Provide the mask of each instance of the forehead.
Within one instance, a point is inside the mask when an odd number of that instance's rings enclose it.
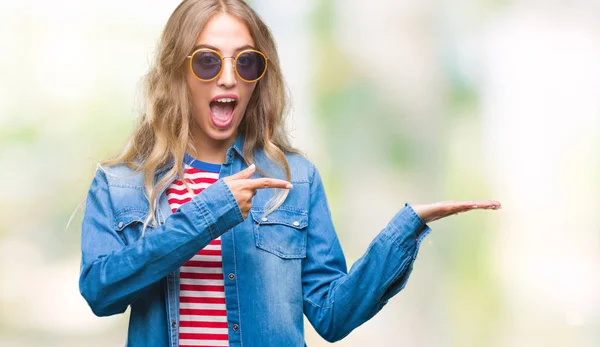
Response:
[[[237,48],[249,45],[254,47],[254,41],[245,23],[240,19],[225,13],[221,13],[212,17],[206,24],[196,40],[196,46],[201,45],[209,45],[216,48],[223,53],[227,54],[236,50]]]

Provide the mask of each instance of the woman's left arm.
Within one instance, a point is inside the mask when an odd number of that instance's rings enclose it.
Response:
[[[327,341],[332,342],[342,339],[354,329],[371,318],[387,303],[389,299],[403,289],[412,270],[420,243],[431,230],[426,223],[450,215],[476,208],[489,208],[497,203],[479,206],[465,202],[450,202],[427,205],[405,205],[371,243],[363,256],[356,261],[348,273],[344,256],[334,228],[322,181],[317,169],[313,166],[313,172],[311,182],[311,197],[308,226],[307,257],[303,260],[302,273],[304,312],[316,331]]]

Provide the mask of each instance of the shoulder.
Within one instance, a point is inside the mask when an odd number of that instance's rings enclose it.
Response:
[[[146,214],[149,206],[146,197],[143,176],[143,172],[134,169],[124,164],[112,165],[102,165],[98,164],[96,170],[95,175],[90,187],[88,194],[92,201],[96,201],[100,206],[104,206],[105,212],[112,211],[111,214],[117,218],[121,216],[131,216],[138,217]]]
[[[111,165],[112,166],[98,164],[95,175],[95,179],[101,179],[105,181],[107,186],[112,187],[130,188],[144,190],[144,177],[143,172],[130,167],[125,164]]]

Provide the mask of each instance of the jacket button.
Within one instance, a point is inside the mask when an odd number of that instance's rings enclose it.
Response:
[[[229,280],[234,280],[235,279],[235,275],[232,273],[231,272],[228,276]]]
[[[301,224],[297,221],[294,221],[293,224],[294,226],[298,226]]]
[[[268,220],[268,218],[264,217],[262,219],[263,222],[267,222]]]
[[[237,324],[234,324],[232,327],[233,330],[236,331],[240,328],[239,327]]]
[[[122,221],[118,223],[118,227],[121,228],[122,228],[124,224]]]
[[[176,328],[177,324],[175,320],[174,319],[171,323],[171,327],[174,328]]]

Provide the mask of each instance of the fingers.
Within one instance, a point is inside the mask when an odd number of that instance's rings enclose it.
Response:
[[[227,177],[224,180],[228,181],[245,179],[249,181],[247,187],[251,189],[276,188],[290,189],[293,187],[291,183],[287,181],[279,179],[269,178],[264,178],[250,179],[255,171],[255,164],[251,164],[249,167],[237,173]]]
[[[472,208],[475,209],[497,209],[501,208],[501,204],[497,201],[491,200],[479,200],[481,201],[476,201],[472,202]]]
[[[418,215],[427,223],[443,218],[476,209],[500,209],[501,205],[498,201],[492,200],[480,200],[476,201],[443,201],[430,204],[413,204],[411,205],[416,214]]]
[[[291,189],[293,187],[291,183],[287,181],[279,179],[269,178],[258,178],[254,179],[248,179],[248,187],[252,189],[275,188]]]
[[[253,174],[255,170],[255,164],[251,164],[249,167],[234,174],[226,178],[227,180],[246,179],[250,178]]]
[[[452,201],[444,202],[444,208],[445,212],[451,214],[455,214],[465,212],[476,209],[500,209],[501,205],[498,201],[490,200],[479,200],[477,201]]]

